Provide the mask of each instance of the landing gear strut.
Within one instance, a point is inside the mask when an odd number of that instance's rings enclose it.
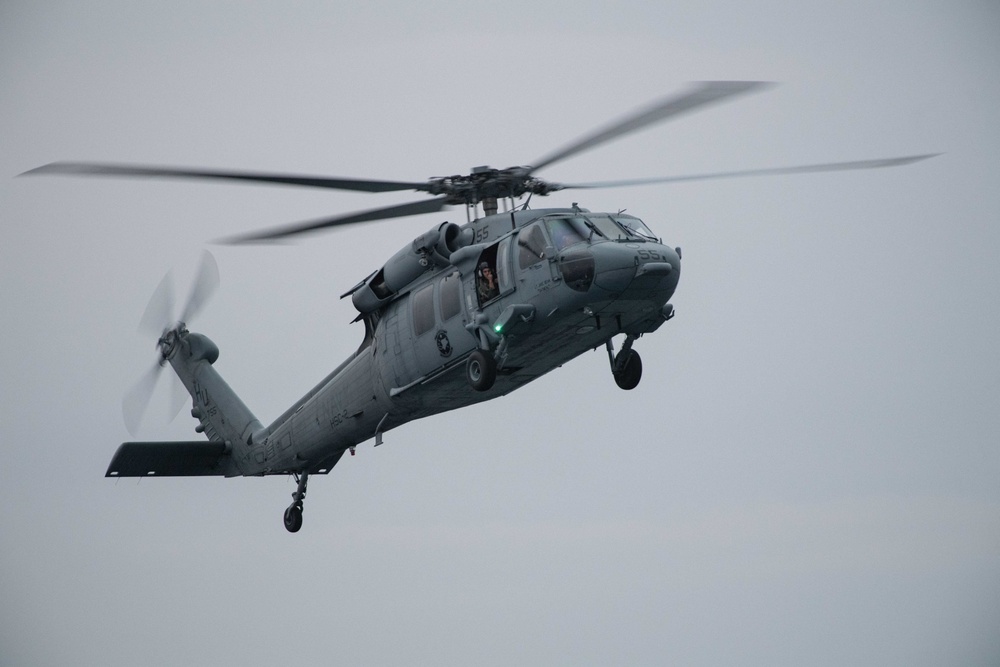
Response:
[[[631,349],[636,336],[628,334],[620,352],[616,356],[611,339],[606,342],[606,347],[608,351],[613,376],[617,385],[624,390],[634,389],[640,383],[642,372],[642,365],[641,358],[637,352]]]
[[[284,524],[286,529],[290,532],[295,533],[301,528],[302,524],[303,501],[306,495],[306,489],[308,478],[308,472],[303,472],[300,474],[296,474],[297,487],[296,491],[292,494],[293,502],[284,512]]]

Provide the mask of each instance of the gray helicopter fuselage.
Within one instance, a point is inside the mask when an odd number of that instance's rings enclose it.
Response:
[[[672,313],[667,303],[676,288],[680,271],[679,251],[661,244],[638,219],[618,214],[597,214],[579,208],[534,210],[491,215],[466,224],[460,233],[469,244],[453,251],[443,267],[428,261],[427,268],[366,318],[366,338],[360,349],[276,421],[235,446],[231,454],[242,475],[295,471],[327,473],[348,448],[375,437],[378,445],[384,432],[410,421],[505,395],[621,333],[635,337],[656,330]],[[463,373],[466,360],[474,350],[486,348],[497,357],[498,377],[487,391],[473,391]],[[483,280],[487,268],[493,275],[492,282]]]
[[[187,331],[185,322],[200,309],[218,274],[213,260],[204,263],[179,320],[171,320],[169,301],[159,289],[142,321],[159,334],[160,366],[170,363],[192,397],[192,413],[208,442],[125,442],[117,450],[106,473],[108,477],[295,474],[297,487],[283,520],[287,531],[300,530],[308,476],[329,472],[345,452],[372,438],[380,445],[384,433],[409,421],[502,396],[591,349],[605,345],[615,383],[625,391],[638,386],[643,363],[631,344],[673,316],[672,298],[680,275],[680,250],[665,246],[638,218],[620,213],[592,213],[581,208],[497,211],[498,200],[505,199],[513,208],[522,197],[543,196],[559,191],[763,175],[794,174],[900,166],[926,160],[935,154],[699,174],[584,183],[557,183],[537,174],[561,161],[648,127],[772,85],[753,81],[699,82],[687,91],[660,99],[529,163],[505,168],[475,167],[470,172],[415,182],[122,164],[54,162],[24,173],[168,178],[259,183],[374,193],[401,191],[421,192],[420,200],[292,224],[234,237],[235,242],[274,240],[346,225],[435,213],[460,205],[470,211],[481,205],[486,216],[461,225],[445,222],[420,236],[348,292],[366,329],[363,343],[356,352],[267,428],[263,426],[213,368],[219,350],[207,337]],[[125,407],[138,421],[154,387],[144,379]],[[625,339],[616,355],[612,339],[621,333]]]

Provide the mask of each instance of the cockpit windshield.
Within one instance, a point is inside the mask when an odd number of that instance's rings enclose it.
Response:
[[[651,241],[657,242],[658,238],[642,221],[634,216],[620,214],[612,217],[631,234],[640,238]]]
[[[577,243],[592,241],[595,237],[615,241],[630,241],[641,240],[657,242],[657,238],[642,221],[635,217],[621,214],[615,215],[601,214],[595,215],[587,213],[579,216],[553,217],[545,220],[556,249],[560,251]]]
[[[610,240],[620,241],[629,240],[629,236],[624,228],[617,224],[609,217],[602,215],[596,216],[588,216],[586,217],[602,236]]]

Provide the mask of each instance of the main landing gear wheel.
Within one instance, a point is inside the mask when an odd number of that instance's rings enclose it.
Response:
[[[635,388],[640,382],[642,373],[642,365],[641,358],[636,351],[629,349],[627,350],[622,350],[615,358],[614,368],[618,370],[612,373],[616,383],[622,390],[630,390]]]
[[[284,524],[286,529],[290,532],[295,533],[301,528],[303,519],[302,512],[302,508],[298,505],[292,505],[285,510],[284,515]]]
[[[466,364],[466,379],[473,389],[480,392],[489,390],[495,383],[497,371],[496,363],[492,356],[482,350],[478,349],[471,353]]]
[[[293,502],[284,512],[284,525],[287,530],[292,533],[298,532],[302,525],[303,502],[305,497],[308,478],[308,472],[303,472],[294,476],[297,482],[296,491],[292,494]]]

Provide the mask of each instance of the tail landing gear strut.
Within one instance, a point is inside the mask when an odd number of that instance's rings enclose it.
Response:
[[[306,495],[306,489],[308,478],[308,473],[304,471],[299,474],[295,474],[295,478],[297,482],[297,490],[292,494],[293,502],[284,512],[284,523],[285,527],[288,531],[293,533],[298,531],[302,525],[303,502]]]

